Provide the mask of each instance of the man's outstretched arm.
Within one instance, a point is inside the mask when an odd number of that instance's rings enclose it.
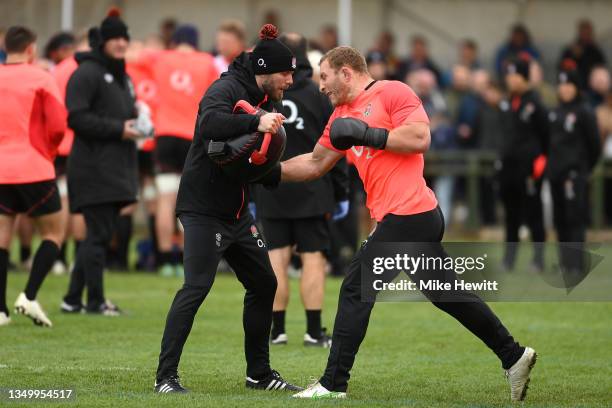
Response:
[[[281,163],[281,180],[284,182],[304,182],[320,178],[333,168],[337,161],[342,158],[343,154],[336,152],[317,143],[313,152],[297,156]]]

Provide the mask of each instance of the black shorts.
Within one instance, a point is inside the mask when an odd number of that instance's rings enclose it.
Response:
[[[171,136],[160,136],[156,138],[155,152],[154,154],[157,173],[182,173],[184,165],[189,149],[191,145],[191,141],[183,138]]]
[[[324,215],[318,217],[314,217],[295,219],[284,219],[262,218],[261,221],[269,250],[296,245],[296,249],[298,253],[311,252],[323,252],[327,251],[330,245],[330,241],[329,224]]]
[[[55,179],[46,181],[23,184],[0,184],[0,214],[11,215],[15,215],[19,213],[23,213],[33,217],[45,215],[57,212],[61,210],[61,200]]]
[[[139,173],[139,177],[149,176],[154,176],[153,151],[148,151],[138,150],[137,157]]]

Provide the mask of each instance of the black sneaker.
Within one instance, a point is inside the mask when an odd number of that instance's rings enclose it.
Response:
[[[96,309],[92,310],[90,309],[86,309],[86,313],[91,314],[101,314],[99,315],[114,317],[119,316],[123,313],[118,307],[108,300],[107,300]]]
[[[304,346],[309,347],[331,348],[332,338],[326,334],[326,328],[322,328],[321,334],[319,338],[315,338],[311,336],[307,333],[304,336]]]
[[[170,377],[159,382],[159,384],[156,380],[154,391],[157,393],[188,393],[189,391],[183,387],[180,382],[178,375],[176,376]]]
[[[62,313],[72,314],[76,314],[80,313],[84,311],[84,305],[80,304],[70,304],[63,300],[60,306],[60,309]]]
[[[246,387],[251,389],[271,391],[279,390],[290,391],[302,391],[303,388],[289,383],[284,380],[276,370],[272,370],[271,374],[267,377],[261,380],[255,380],[249,377],[246,378]]]

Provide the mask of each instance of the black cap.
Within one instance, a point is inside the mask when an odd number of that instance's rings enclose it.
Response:
[[[254,71],[256,75],[264,75],[287,71],[294,71],[297,65],[295,57],[287,46],[277,39],[278,35],[278,30],[273,24],[266,24],[261,29],[259,34],[260,38],[251,54],[251,60]]]
[[[128,32],[128,28],[126,24],[121,20],[120,15],[120,11],[116,8],[112,8],[108,13],[106,18],[102,22],[100,28],[100,33],[103,43],[109,40],[117,38],[124,38],[128,41],[130,38]]]
[[[568,83],[572,83],[578,88],[580,88],[580,79],[579,75],[577,71],[577,64],[574,59],[566,58],[561,62],[560,66],[560,70],[557,78],[558,80],[558,84]]]
[[[558,77],[558,84],[565,84],[569,83],[574,84],[578,89],[580,86],[580,79],[577,71],[575,70],[563,70],[559,72]]]
[[[374,63],[386,63],[386,59],[384,54],[382,52],[374,50],[369,52],[366,57],[366,62],[368,65]]]
[[[528,82],[529,80],[530,65],[531,57],[526,53],[522,53],[517,57],[512,59],[506,63],[504,71],[506,75],[511,74],[518,74],[524,77]]]
[[[187,44],[197,49],[199,44],[199,33],[198,29],[194,26],[189,24],[185,24],[178,27],[172,36],[172,42],[176,44]]]

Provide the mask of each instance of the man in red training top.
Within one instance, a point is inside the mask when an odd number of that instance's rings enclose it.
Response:
[[[359,52],[350,47],[336,47],[323,56],[320,65],[321,71],[320,90],[328,96],[335,107],[321,138],[312,153],[299,156],[282,163],[282,180],[295,182],[316,179],[326,173],[344,154],[353,160],[363,182],[367,195],[367,206],[378,225],[357,254],[341,287],[329,358],[325,372],[319,382],[294,396],[300,398],[345,398],[350,372],[360,345],[364,338],[374,302],[361,299],[362,287],[361,264],[368,244],[383,242],[424,242],[437,256],[446,256],[440,243],[444,230],[444,222],[434,194],[427,186],[423,177],[423,153],[428,149],[430,141],[429,121],[420,100],[408,86],[398,81],[375,81],[368,73],[365,60]],[[512,400],[520,400],[524,398],[531,368],[535,362],[535,351],[528,347],[521,347],[483,301],[472,293],[457,291],[446,294],[442,302],[439,296],[424,290],[424,295],[437,307],[451,315],[484,342],[500,359],[510,382]],[[452,280],[455,274],[421,270],[410,276],[415,282],[429,279]]]
[[[0,102],[0,190],[0,327],[10,322],[8,309],[6,305],[6,291],[8,260],[8,250],[12,237],[12,229],[17,214],[22,213],[34,218],[41,234],[42,241],[35,255],[30,275],[24,292],[18,295],[14,310],[32,319],[35,324],[50,327],[52,323],[36,300],[38,290],[58,256],[63,236],[60,195],[55,181],[54,158],[66,128],[66,111],[61,100],[60,92],[54,79],[50,74],[31,64],[36,56],[36,35],[26,27],[15,26],[8,29],[5,40],[7,55],[6,65],[0,65],[0,93],[3,97]]]

